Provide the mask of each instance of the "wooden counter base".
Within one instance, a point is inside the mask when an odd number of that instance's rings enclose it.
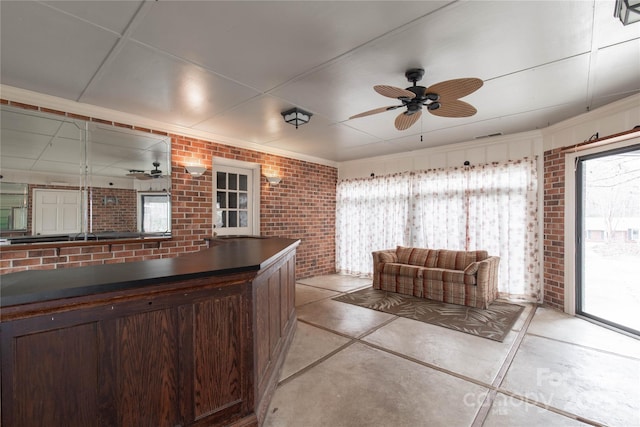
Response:
[[[182,426],[259,425],[263,420],[278,379],[280,369],[295,331],[295,249],[298,243],[293,241],[288,247],[271,258],[256,271],[207,275],[201,272],[195,277],[173,281],[169,278],[152,286],[132,287],[101,293],[53,301],[40,301],[15,307],[4,307],[11,315],[0,324],[2,351],[2,425],[6,427],[37,426]]]

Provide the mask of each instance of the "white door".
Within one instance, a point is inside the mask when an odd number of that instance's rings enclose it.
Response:
[[[56,190],[34,189],[33,199],[34,201],[34,211],[33,226],[34,234],[39,235],[64,234],[72,234],[81,232],[81,193],[77,190]]]
[[[214,172],[215,204],[214,231],[219,235],[253,235],[256,231],[254,225],[254,197],[253,193],[254,181],[254,169],[226,166],[216,166]]]

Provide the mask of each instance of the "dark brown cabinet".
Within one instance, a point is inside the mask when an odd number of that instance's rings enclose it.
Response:
[[[257,425],[262,420],[277,381],[277,376],[294,331],[295,323],[294,288],[295,252],[294,248],[258,271],[198,278],[160,284],[152,288],[131,289],[80,298],[70,305],[64,301],[37,305],[23,314],[15,311],[0,325],[2,337],[2,425],[6,427],[61,426],[144,426],[155,427],[233,425]]]

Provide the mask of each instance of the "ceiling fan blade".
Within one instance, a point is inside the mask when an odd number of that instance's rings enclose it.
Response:
[[[409,115],[404,112],[397,116],[395,123],[395,127],[399,130],[405,130],[412,126],[422,115],[422,111],[418,109],[418,111],[410,115]]]
[[[473,116],[477,112],[476,108],[469,104],[463,101],[455,99],[446,101],[440,103],[440,107],[437,109],[429,109],[429,112],[434,115],[442,117],[468,117]]]
[[[412,92],[407,90],[392,86],[384,85],[374,85],[374,90],[381,95],[392,98],[407,98],[411,99],[415,97],[415,94]]]
[[[440,96],[440,100],[455,100],[471,94],[483,86],[483,80],[476,78],[461,78],[459,79],[447,80],[433,85],[427,88],[426,92],[438,94]]]
[[[401,105],[397,106],[394,106],[382,107],[367,111],[353,116],[349,117],[349,119],[353,119],[366,116],[375,114],[395,109],[401,107]]]

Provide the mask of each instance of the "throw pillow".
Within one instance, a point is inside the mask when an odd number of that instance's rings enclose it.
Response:
[[[468,275],[472,275],[476,274],[479,268],[479,263],[477,262],[473,262],[467,266],[464,271],[464,274]]]

